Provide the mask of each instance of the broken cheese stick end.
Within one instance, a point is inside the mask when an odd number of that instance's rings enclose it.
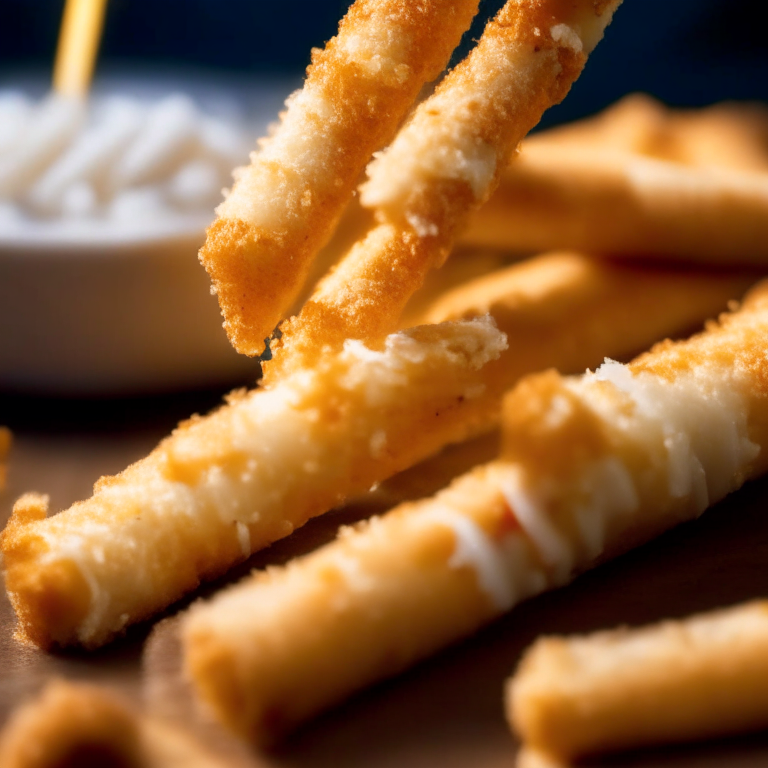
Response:
[[[186,671],[217,715],[233,729],[259,741],[277,738],[291,727],[369,683],[394,674],[433,651],[467,635],[524,598],[568,581],[574,574],[701,513],[703,509],[767,467],[758,458],[768,439],[762,383],[765,366],[768,283],[745,300],[744,308],[690,340],[662,346],[629,366],[610,362],[594,373],[566,379],[550,372],[526,379],[505,401],[504,457],[469,473],[432,498],[403,506],[289,566],[247,580],[191,611],[182,630]]]

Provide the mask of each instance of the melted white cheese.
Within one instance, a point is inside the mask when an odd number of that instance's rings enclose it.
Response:
[[[431,510],[429,516],[430,523],[435,521],[449,527],[455,535],[456,545],[448,563],[451,568],[471,567],[476,573],[479,586],[492,601],[495,606],[501,611],[507,610],[516,602],[517,594],[516,586],[510,577],[509,569],[503,552],[481,528],[467,517],[449,508]]]
[[[555,582],[560,583],[566,580],[570,574],[575,560],[575,554],[569,541],[557,528],[550,519],[546,505],[534,489],[525,487],[520,473],[512,472],[501,485],[501,490],[516,519],[535,547],[545,565],[552,569]]]
[[[654,433],[661,432],[667,457],[668,492],[673,499],[691,496],[697,512],[720,500],[732,490],[737,479],[759,452],[759,447],[750,441],[747,426],[747,413],[743,397],[725,375],[717,380],[692,374],[679,376],[673,383],[647,373],[633,375],[627,367],[613,361],[608,361],[594,373],[568,383],[569,388],[599,412],[605,412],[605,401],[601,402],[592,385],[592,381],[607,381],[630,397],[635,407],[632,430],[652,442]],[[605,417],[620,420],[621,414],[604,413]]]

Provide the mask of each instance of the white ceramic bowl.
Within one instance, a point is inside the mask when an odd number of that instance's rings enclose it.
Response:
[[[55,226],[0,227],[0,390],[65,395],[135,394],[214,385],[258,376],[258,362],[236,354],[226,340],[216,299],[210,292],[210,281],[196,257],[204,236],[204,227],[214,218],[212,212],[162,222],[138,232],[110,227],[65,231]],[[184,81],[176,77],[134,81],[116,78],[98,85],[103,90],[127,89],[142,93],[184,91],[204,105],[207,96],[242,103],[253,118],[255,136],[274,118],[289,88],[286,82],[259,83],[237,89],[214,82]]]

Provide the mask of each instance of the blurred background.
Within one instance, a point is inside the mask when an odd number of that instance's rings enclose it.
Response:
[[[697,106],[725,99],[768,99],[768,48],[758,14],[764,4],[756,0],[627,0],[618,12],[617,20],[566,103],[546,116],[543,126],[595,112],[628,91],[646,91],[673,105]],[[338,20],[350,3],[346,0],[110,0],[98,69],[103,72],[133,68],[195,69],[235,78],[269,76],[301,77],[312,46],[319,46],[334,34]],[[64,0],[0,0],[0,75],[6,83],[11,71],[50,67]],[[477,37],[485,20],[502,4],[502,0],[482,0],[480,17],[465,41],[464,50]]]

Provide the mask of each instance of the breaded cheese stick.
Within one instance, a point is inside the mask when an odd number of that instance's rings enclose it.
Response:
[[[578,150],[599,148],[616,150],[699,167],[722,168],[754,172],[768,170],[768,108],[758,103],[726,102],[703,108],[682,110],[669,108],[647,94],[635,93],[624,97],[595,116],[553,128],[530,136],[523,144],[523,148],[557,144]]]
[[[186,734],[139,715],[111,691],[97,686],[56,680],[48,684],[38,698],[18,708],[0,733],[0,764],[5,768],[80,768],[85,766],[119,768],[230,768],[231,764],[212,756]]]
[[[404,306],[429,270],[443,262],[471,211],[487,200],[520,141],[537,122],[547,108],[563,99],[603,34],[621,0],[510,0],[487,26],[476,48],[447,76],[433,95],[419,106],[389,148],[368,167],[368,181],[360,188],[363,205],[376,211],[380,223],[350,250],[329,276],[323,280],[298,316],[283,324],[281,350],[265,368],[267,379],[298,365],[311,364],[325,347],[338,347],[347,338],[375,341],[395,329]]]
[[[524,252],[566,248],[613,256],[672,257],[694,263],[760,265],[768,260],[768,174],[721,168],[706,168],[605,149],[574,151],[570,145],[549,146],[531,143],[512,164],[493,201],[480,210],[465,234],[466,241],[475,245],[506,248]]]
[[[7,468],[6,462],[12,443],[12,432],[7,428],[0,425],[0,491],[5,487]]]
[[[481,370],[506,347],[506,338],[486,319],[424,327],[394,334],[376,351],[354,341],[310,370],[300,371],[273,387],[232,395],[229,404],[205,418],[194,418],[181,426],[148,456],[115,477],[101,478],[89,499],[47,519],[47,499],[31,493],[18,501],[2,537],[7,592],[18,616],[21,633],[41,646],[100,646],[135,621],[145,619],[273,541],[380,480],[411,465],[496,418],[499,396],[488,392]]]
[[[510,347],[488,368],[488,375],[499,381],[499,389],[509,389],[522,375],[552,367],[567,375],[599,366],[605,357],[627,359],[663,338],[689,333],[725,309],[730,300],[739,299],[755,280],[755,274],[646,267],[598,259],[574,252],[545,254],[492,272],[445,293],[413,319],[420,324],[474,318],[490,314],[510,341]]]
[[[394,337],[384,360],[354,342],[343,356],[328,356],[313,373],[303,372],[269,390],[238,398],[229,406],[178,431],[146,459],[116,478],[98,484],[93,498],[46,520],[47,500],[33,495],[20,501],[3,541],[7,587],[25,633],[41,645],[101,645],[124,627],[163,608],[188,591],[330,507],[474,432],[494,426],[501,394],[523,374],[551,365],[569,373],[599,364],[605,355],[622,356],[667,334],[683,333],[740,296],[751,277],[646,272],[608,265],[576,254],[555,254],[523,263],[493,281],[505,294],[472,284],[448,297],[430,316],[476,317],[490,310],[513,336],[513,350],[500,350],[499,337],[486,327],[472,343],[480,354],[481,341],[500,353],[498,361],[486,360],[480,372],[467,371],[459,359],[440,358],[443,340],[450,347],[451,332],[424,331],[426,369],[420,374],[408,336]],[[395,371],[405,365],[406,380],[380,376],[388,358]],[[363,393],[391,386],[378,400],[367,402]],[[468,392],[476,396],[446,410],[444,404]],[[403,416],[393,436],[387,421],[393,412]],[[449,377],[446,381],[430,381],[431,372]]]
[[[583,637],[547,637],[537,640],[525,654],[514,676],[507,682],[505,699],[508,722],[524,743],[524,749],[565,764],[577,758],[616,750],[722,736],[768,727],[768,607],[766,601],[756,601],[736,607],[636,629],[621,629],[594,633]]]
[[[495,271],[449,291],[411,316],[415,323],[435,323],[491,315],[508,338],[510,346],[484,370],[492,391],[509,389],[525,374],[554,367],[564,374],[574,374],[599,366],[605,357],[626,360],[664,337],[682,338],[725,309],[732,300],[738,300],[754,281],[754,274],[745,273],[647,267],[595,258],[571,252],[545,254]],[[376,493],[365,498],[380,507],[435,494],[454,477],[497,455],[498,433],[455,446],[377,485]]]
[[[403,506],[341,534],[337,541],[281,568],[258,573],[191,610],[182,627],[185,666],[200,695],[227,726],[252,739],[268,741],[367,684],[397,673],[438,649],[469,634],[529,596],[565,582],[594,563],[617,554],[700,512],[768,467],[768,283],[762,283],[740,310],[686,342],[663,344],[626,366],[611,362],[582,377],[564,378],[552,371],[525,379],[505,398],[502,457],[463,476],[434,497]]]
[[[399,0],[356,0],[341,23],[338,34],[323,50],[315,49],[303,88],[290,98],[280,124],[252,156],[250,166],[236,171],[234,188],[217,210],[218,217],[209,230],[199,258],[211,276],[225,320],[224,326],[233,345],[241,354],[258,355],[264,350],[264,341],[291,306],[303,284],[315,254],[326,243],[372,152],[388,142],[423,85],[439,76],[478,8],[478,0],[426,0],[416,3]]]

